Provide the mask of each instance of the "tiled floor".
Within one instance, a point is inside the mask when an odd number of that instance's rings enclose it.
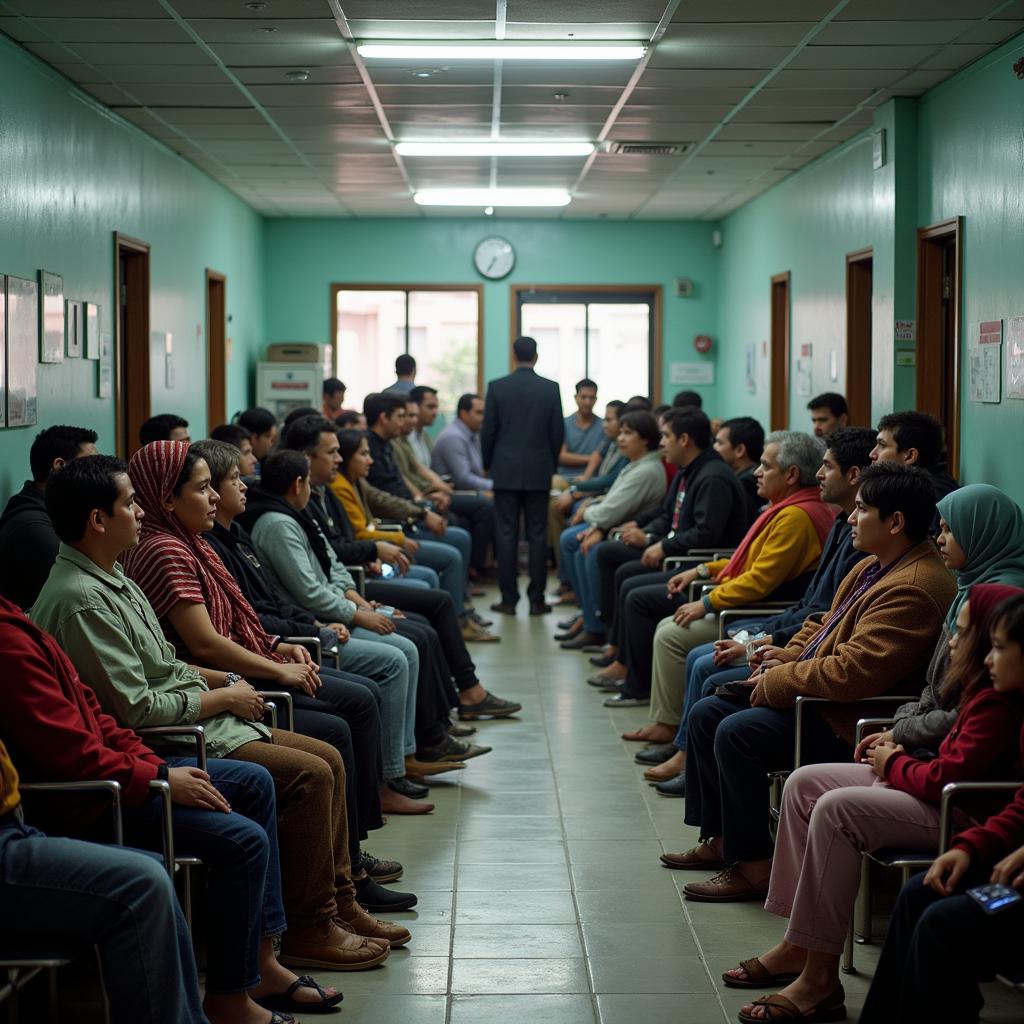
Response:
[[[620,741],[619,732],[646,721],[646,709],[610,711],[585,679],[590,667],[584,655],[559,651],[551,639],[557,615],[530,619],[521,603],[517,619],[495,615],[503,643],[472,647],[482,681],[499,695],[523,701],[520,719],[481,724],[476,738],[495,749],[432,787],[433,815],[417,818],[395,817],[365,845],[374,854],[402,860],[407,870],[398,886],[419,893],[419,907],[403,916],[415,936],[407,949],[394,952],[382,970],[331,977],[344,992],[347,1019],[386,1024],[510,1024],[698,1024],[731,1022],[750,995],[722,987],[720,972],[776,942],[784,927],[757,904],[713,906],[683,902],[679,889],[693,875],[660,868],[658,854],[690,847],[697,835],[682,824],[682,800],[661,798],[644,781],[632,758],[639,745]],[[859,1013],[878,947],[856,947],[859,974],[844,978],[852,1021]],[[1023,1004],[1000,993],[985,1020],[1020,1022]],[[476,602],[482,611],[493,599]]]

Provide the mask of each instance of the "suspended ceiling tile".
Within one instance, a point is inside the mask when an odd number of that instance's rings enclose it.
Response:
[[[603,40],[647,43],[657,28],[657,22],[623,21],[620,16],[618,20],[598,23],[574,22],[520,22],[508,22],[506,26],[506,38],[512,40],[562,40],[580,43]]]
[[[777,107],[756,105],[752,103],[746,106],[735,115],[732,121],[760,123],[777,123],[807,122],[829,126],[850,112],[848,107]]]
[[[912,21],[885,20],[877,21],[835,21],[825,27],[815,39],[815,44],[828,45],[940,45],[952,41],[972,27],[974,21],[962,20],[939,20],[928,18]]]
[[[830,89],[802,90],[775,88],[770,86],[759,91],[753,101],[760,107],[773,106],[781,107],[800,106],[821,106],[844,107],[851,109],[870,97],[874,91],[870,89]]]
[[[221,124],[243,125],[250,124],[265,124],[265,121],[256,109],[243,107],[211,108],[191,107],[164,107],[159,112],[161,118],[170,123],[181,126],[196,124],[216,125]]]
[[[12,39],[20,43],[39,42],[47,42],[52,38],[43,28],[31,21],[17,17],[9,16],[0,16],[0,31]]]
[[[1024,30],[1024,20],[991,20],[986,22],[981,22],[969,30],[956,41],[962,44],[974,44],[979,43],[997,45],[1011,38]]]
[[[669,27],[658,47],[680,44],[685,45],[729,47],[738,45],[747,46],[763,45],[792,47],[799,43],[814,27],[814,22],[763,22],[722,22],[674,24]]]
[[[673,23],[731,21],[748,22],[767,21],[771,22],[790,21],[816,22],[828,14],[835,6],[834,0],[754,0],[729,0],[728,4],[720,0],[683,0],[673,17]]]
[[[143,105],[153,107],[173,106],[214,107],[224,108],[231,107],[250,107],[251,103],[235,85],[225,82],[221,85],[211,84],[197,85],[193,84],[155,85],[139,83],[124,86],[135,101]]]
[[[513,106],[503,107],[501,115],[502,123],[512,123],[527,122],[537,124],[559,124],[576,129],[581,125],[602,122],[609,112],[610,107],[598,106],[567,106],[551,107],[532,105],[530,106]],[[489,123],[489,110],[486,119]]]
[[[944,70],[915,70],[901,77],[896,84],[896,88],[901,89],[905,88],[926,89],[930,88],[950,77],[950,71]]]
[[[301,44],[333,42],[341,38],[337,24],[330,16],[318,19],[295,19],[278,17],[259,19],[226,18],[189,18],[189,25],[204,41],[218,48],[220,44],[248,44],[253,43],[261,45]],[[329,12],[325,4],[325,14]]]
[[[570,90],[580,86],[607,86],[621,88],[628,82],[634,70],[633,62],[575,62],[568,64],[536,66],[530,62],[503,62],[502,79],[504,85],[513,86],[518,85],[547,86],[555,90],[559,88]],[[447,74],[455,71],[456,67],[449,67]]]
[[[271,22],[281,18],[321,18],[330,17],[330,8],[326,0],[263,0],[264,6],[259,10],[251,10],[240,0],[170,0],[178,14],[187,19],[229,18],[238,20]]]
[[[115,106],[128,103],[133,103],[134,99],[116,86],[102,83],[90,83],[81,87],[100,102],[108,106]]]
[[[945,47],[942,51],[921,62],[921,69],[943,69],[951,71],[957,70],[976,60],[992,50],[991,46],[976,44],[974,45],[953,45]]]
[[[370,72],[372,80],[377,87],[423,84],[457,86],[492,86],[494,78],[494,67],[471,62],[467,63],[460,62],[444,65],[429,61],[421,62],[388,61],[374,64]],[[507,81],[509,68],[505,67],[504,76]]]
[[[795,69],[787,67],[772,78],[772,87],[794,89],[877,89],[888,85],[896,80],[902,73],[902,69]]]
[[[953,20],[965,17],[965,9],[977,17],[982,17],[999,5],[998,0],[983,0],[965,4],[963,0],[853,0],[838,16],[838,20],[845,21],[870,20],[918,20],[943,19]]]
[[[723,88],[738,87],[747,89],[757,84],[764,76],[761,70],[735,69],[686,69],[652,68],[648,67],[637,84],[642,88],[684,89],[697,88]]]
[[[1015,0],[1004,7],[1000,7],[999,11],[992,15],[992,20],[1005,20],[1024,19],[1024,0]]]
[[[613,22],[621,19],[625,7],[628,13],[639,20],[656,22],[660,20],[666,5],[665,0],[630,0],[627,6],[618,0],[564,0],[554,5],[549,0],[507,0],[507,20],[517,22],[530,21],[560,24]]]
[[[431,20],[425,19],[404,21],[387,18],[349,19],[349,27],[355,39],[361,41],[388,39],[412,41],[436,41],[474,39],[494,40],[493,8],[490,20]],[[372,60],[373,65],[394,63],[390,60],[383,61]],[[343,8],[347,14],[349,5],[345,4]]]
[[[648,66],[655,68],[700,68],[755,69],[771,70],[790,54],[791,46],[707,46],[682,40],[678,40],[667,44],[663,41],[659,43]]]
[[[106,17],[41,19],[32,23],[50,38],[74,46],[81,43],[103,43],[109,40],[116,40],[121,44],[135,44],[158,43],[170,44],[190,42],[190,36],[172,19],[166,15],[162,18],[110,18]]]
[[[286,107],[307,107],[311,108],[365,106],[370,103],[366,89],[362,84],[344,85],[313,85],[309,83],[295,83],[289,82],[284,84],[251,86],[249,90],[261,105],[278,109]]]
[[[308,64],[339,64],[348,53],[347,47],[339,35],[335,41],[295,42],[284,40],[280,43],[265,42],[208,44],[220,60],[228,66],[245,66],[254,67],[263,66],[303,68]]]
[[[584,105],[605,106],[610,109],[620,97],[622,89],[617,86],[574,86],[564,89],[558,86],[544,85],[510,85],[502,89],[502,105],[535,104],[548,105],[552,107]],[[567,93],[567,99],[560,101],[554,99],[556,93]]]
[[[379,87],[377,93],[384,106],[434,106],[443,107],[451,105],[489,105],[492,101],[492,92],[490,87],[474,86],[419,85],[411,84]]]
[[[141,63],[168,65],[191,65],[212,63],[194,43],[160,43],[142,44],[120,43],[79,43],[72,47],[75,56],[82,61],[97,65],[137,65]],[[56,43],[29,43],[27,48],[49,64],[67,62],[69,58],[68,49]]]
[[[865,128],[861,125],[848,123],[844,123],[827,130],[822,136],[823,139],[827,139],[837,143],[852,138],[861,133]]]
[[[801,123],[786,123],[772,124],[746,123],[733,121],[723,127],[716,138],[724,141],[747,140],[807,140],[823,129],[820,125]]]
[[[292,65],[261,67],[231,67],[231,72],[246,86],[262,85],[278,85],[285,84],[303,86],[352,85],[361,83],[361,78],[353,62],[333,65],[307,65],[297,68]],[[310,75],[306,83],[293,83],[287,77],[288,73],[297,70],[305,71]]]
[[[5,6],[22,15],[35,18],[74,18],[82,14],[83,0],[6,0]],[[168,18],[167,13],[156,0],[103,0],[102,8],[105,16],[109,18]]]
[[[384,10],[390,19],[405,21],[426,20],[470,20],[495,21],[495,0],[387,0],[386,5],[379,0],[344,0],[342,7],[347,19],[379,18]]]
[[[633,123],[619,119],[609,137],[612,142],[658,142],[690,144],[707,136],[716,126],[717,122],[647,123],[649,124]]]
[[[743,100],[749,93],[749,88],[705,88],[697,87],[675,88],[650,88],[638,87],[631,96],[630,103],[637,106],[656,106],[660,105],[671,106],[688,105],[713,106],[723,105],[731,107]]]
[[[178,66],[146,65],[91,66],[84,64],[54,64],[55,70],[80,83],[115,81],[129,87],[136,84],[188,85],[195,84],[222,85],[228,81],[222,71],[214,65]]]
[[[926,60],[935,53],[935,47],[923,45],[914,46],[902,45],[884,46],[880,45],[866,46],[826,46],[810,45],[797,54],[790,66],[794,68],[845,68],[849,69],[864,68],[878,69],[895,68],[908,68]]]
[[[701,152],[708,156],[738,157],[751,156],[766,156],[781,157],[790,154],[798,144],[791,140],[767,141],[736,141],[722,140],[720,136],[705,146]]]
[[[367,105],[363,107],[348,106],[344,107],[267,107],[267,112],[273,121],[287,128],[293,125],[305,125],[322,126],[327,131],[332,125],[379,126],[378,118],[372,106]]]

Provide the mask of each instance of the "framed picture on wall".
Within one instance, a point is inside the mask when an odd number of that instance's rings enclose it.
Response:
[[[6,426],[6,355],[7,351],[6,342],[6,275],[0,275],[0,427]]]
[[[70,358],[80,358],[83,353],[84,315],[83,303],[72,300],[66,300],[66,315],[65,320],[67,345],[65,354]]]
[[[65,344],[65,307],[62,276],[43,271],[39,273],[39,289],[43,300],[39,302],[40,328],[39,361],[45,363],[55,363],[63,361]]]
[[[96,360],[100,359],[100,339],[99,326],[100,318],[99,307],[93,303],[85,303],[85,341],[84,354],[87,359]]]
[[[38,370],[40,346],[40,312],[39,287],[36,281],[8,276],[6,294],[7,354],[7,423],[9,427],[30,426],[37,424]],[[63,315],[63,300],[61,300],[61,312]]]
[[[110,332],[100,332],[98,336],[99,356],[97,364],[97,397],[101,399],[109,399],[112,394],[112,336]]]

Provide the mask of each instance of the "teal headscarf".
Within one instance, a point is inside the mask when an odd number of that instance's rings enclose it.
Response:
[[[1000,583],[1024,588],[1024,513],[1016,503],[996,487],[985,484],[970,484],[953,491],[937,502],[938,511],[966,556],[965,566],[955,572],[958,589],[946,619],[946,625],[950,634],[955,633],[957,616],[973,585],[983,583]]]

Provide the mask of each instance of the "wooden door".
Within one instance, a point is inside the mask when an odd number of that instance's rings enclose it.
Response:
[[[139,427],[151,414],[149,341],[150,315],[150,246],[146,243],[115,232],[115,304],[114,379],[116,451],[121,458],[129,458],[139,447]]]
[[[871,384],[872,364],[872,327],[873,251],[869,248],[846,255],[846,380],[845,389],[850,425],[872,426]]]
[[[226,276],[207,268],[206,273],[206,302],[207,372],[207,433],[226,422],[226,389],[227,337]]]
[[[789,418],[790,310],[790,271],[771,277],[771,344],[770,361],[771,375],[770,430],[783,430],[788,428]]]

